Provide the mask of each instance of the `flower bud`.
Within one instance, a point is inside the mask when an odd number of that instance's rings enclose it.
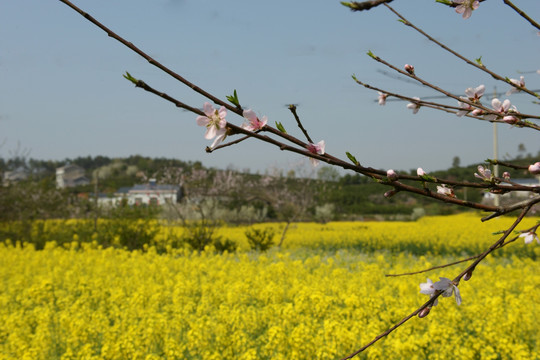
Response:
[[[409,64],[405,64],[404,68],[409,74],[414,75],[415,71],[414,66],[413,66]]]
[[[470,279],[472,276],[473,270],[469,270],[463,277],[463,280],[466,281],[470,280]]]
[[[425,317],[429,314],[430,310],[430,307],[427,307],[423,309],[418,313],[418,317],[421,318]]]
[[[536,162],[536,163],[529,166],[528,169],[531,174],[540,174],[540,162]]]
[[[418,176],[422,176],[426,175],[426,173],[422,168],[418,168],[417,170],[417,174]]]
[[[516,117],[512,115],[508,115],[503,117],[503,121],[509,124],[515,124],[519,122],[519,119]]]
[[[484,114],[484,111],[481,109],[476,109],[472,111],[472,115],[476,116],[480,116]]]
[[[394,189],[392,190],[390,190],[384,193],[384,197],[389,198],[390,198],[395,195],[398,191]]]
[[[509,180],[510,178],[511,177],[509,172],[504,172],[502,175],[504,179]]]
[[[398,175],[397,174],[393,169],[389,169],[388,171],[387,169],[387,176],[390,181],[394,181],[398,179]]]

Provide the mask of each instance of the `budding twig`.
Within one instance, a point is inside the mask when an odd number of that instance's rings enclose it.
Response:
[[[478,69],[483,71],[491,75],[494,79],[502,81],[537,98],[540,98],[540,95],[535,93],[529,89],[521,87],[513,83],[506,77],[501,76],[490,70],[484,65],[479,65],[473,61],[470,60],[438,41],[413,24],[390,6],[385,3],[384,5],[391,11],[401,19],[402,19],[404,24],[412,28],[424,36],[429,40],[438,45],[455,56]]]
[[[289,111],[290,110],[294,117],[296,121],[298,126],[301,130],[309,143],[314,143],[312,139],[310,137],[307,131],[303,126],[301,121],[296,111],[296,105],[292,104],[291,103],[288,107]]]

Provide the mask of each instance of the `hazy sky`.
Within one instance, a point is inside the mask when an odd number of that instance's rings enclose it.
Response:
[[[460,156],[462,165],[478,162],[493,155],[492,124],[423,108],[415,116],[402,102],[394,101],[381,108],[376,102],[377,94],[354,83],[352,73],[366,83],[388,90],[422,98],[436,94],[429,89],[395,79],[380,72],[389,70],[366,55],[369,50],[399,67],[409,62],[415,66],[417,74],[451,92],[463,95],[465,88],[485,84],[488,91],[506,92],[509,87],[451,56],[396,20],[396,16],[383,6],[366,13],[354,13],[332,0],[229,0],[77,0],[75,4],[182,76],[222,99],[237,89],[241,103],[268,117],[271,124],[281,121],[290,133],[300,134],[285,104],[298,103],[298,112],[315,142],[324,139],[328,153],[344,158],[346,151],[352,152],[362,164],[379,168],[409,169],[421,166],[428,171],[450,167],[454,156]],[[203,161],[203,165],[264,171],[268,167],[288,168],[299,162],[300,157],[254,140],[210,154],[203,150],[211,143],[203,138],[204,129],[196,125],[195,115],[178,109],[161,99],[135,87],[121,76],[126,71],[156,88],[193,106],[201,107],[205,99],[149,64],[57,0],[0,0],[0,145],[0,156],[6,158],[18,147],[31,150],[30,157],[41,159],[60,159],[91,155],[122,157],[135,154]],[[532,27],[500,1],[485,1],[466,21],[448,7],[426,0],[396,0],[391,5],[412,22],[457,51],[472,59],[482,56],[484,64],[501,75],[516,79],[523,70],[527,87],[540,90],[540,75],[534,73],[540,66],[540,37]],[[539,132],[499,125],[499,155],[516,155],[520,142],[534,155],[540,150]],[[522,113],[538,113],[538,108],[527,95],[515,94],[509,97]],[[540,1],[516,0],[516,4],[533,16],[540,14]],[[228,121],[241,125],[242,119],[229,113]]]

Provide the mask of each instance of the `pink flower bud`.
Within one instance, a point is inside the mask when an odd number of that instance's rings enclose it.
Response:
[[[426,175],[426,173],[422,168],[418,168],[417,170],[417,174],[418,176],[422,176]]]
[[[503,117],[503,121],[509,124],[515,124],[519,122],[519,119],[516,117],[512,115],[508,115]]]
[[[398,179],[398,175],[393,169],[389,169],[387,172],[387,176],[390,181],[394,181]]]
[[[430,310],[430,307],[427,307],[423,309],[418,313],[418,317],[421,318],[425,317],[429,314]]]
[[[509,172],[504,172],[502,175],[504,179],[509,180],[510,178],[511,177]]]
[[[390,190],[384,193],[384,197],[389,198],[390,198],[395,195],[398,191],[394,189],[392,190]]]
[[[404,68],[409,74],[414,75],[415,71],[414,66],[413,66],[409,64],[405,64]]]
[[[481,109],[476,109],[472,111],[472,115],[476,116],[480,116],[484,114],[484,111]]]
[[[536,163],[529,166],[528,169],[531,174],[540,174],[540,162],[536,162]]]

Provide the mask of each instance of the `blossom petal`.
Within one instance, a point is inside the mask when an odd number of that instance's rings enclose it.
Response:
[[[196,120],[198,125],[201,126],[206,126],[210,121],[210,119],[208,117],[204,116],[198,116]]]
[[[203,106],[203,112],[209,117],[213,116],[214,112],[214,109],[211,103],[207,102],[205,102]]]

